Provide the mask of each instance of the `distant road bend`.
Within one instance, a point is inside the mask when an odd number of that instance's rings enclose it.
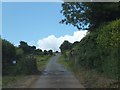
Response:
[[[51,59],[47,65],[45,70],[44,70],[42,74],[39,78],[31,87],[32,88],[84,88],[75,77],[72,72],[69,72],[71,71],[65,69],[62,65],[57,63],[58,59],[59,61],[60,54],[59,54],[55,56],[51,58]]]

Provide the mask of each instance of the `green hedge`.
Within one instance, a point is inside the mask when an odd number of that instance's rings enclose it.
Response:
[[[23,54],[23,50],[19,48],[16,47],[8,41],[6,40],[1,39],[2,41],[2,75],[11,75],[26,74],[31,74],[37,72],[37,70],[36,59],[32,57],[27,57],[31,55],[26,56],[28,55]],[[13,60],[16,60],[17,63],[15,64],[13,64]]]
[[[37,69],[36,60],[34,59],[22,58],[19,60],[18,61],[14,66],[14,64],[9,66],[6,67],[8,68],[3,69],[3,71],[5,74],[6,75],[20,75],[33,74],[37,72]]]
[[[120,61],[119,63],[120,58],[119,54],[118,54],[120,50],[119,46],[120,44],[120,27],[117,26],[120,26],[120,19],[115,21],[114,21],[107,24],[101,26],[96,30],[90,32],[79,42],[77,46],[74,47],[75,51],[75,55],[76,59],[78,65],[83,67],[87,69],[93,69],[99,72],[104,73],[109,76],[117,79],[119,74],[120,74],[118,66],[120,65]]]

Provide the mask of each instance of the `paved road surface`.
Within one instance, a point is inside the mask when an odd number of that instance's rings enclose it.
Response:
[[[33,84],[31,88],[83,88],[83,87],[75,77],[72,72],[71,72],[67,70],[61,65],[57,63],[58,60],[60,56],[60,54],[57,55],[52,58],[51,59],[47,65],[45,70],[43,72],[39,79]]]

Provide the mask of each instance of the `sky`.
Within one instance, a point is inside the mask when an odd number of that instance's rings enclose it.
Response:
[[[61,3],[59,2],[30,2],[32,3],[24,2],[6,2],[2,3],[2,38],[3,38],[9,41],[15,45],[18,46],[20,41],[24,41],[28,43],[30,45],[34,45],[38,48],[45,50],[45,49],[47,50],[51,49],[55,51],[58,50],[59,52],[59,47],[65,39],[73,43],[75,41],[80,41],[85,35],[87,31],[78,31],[77,28],[76,28],[71,25],[60,24],[59,21],[63,19],[65,17],[59,12],[62,10]]]

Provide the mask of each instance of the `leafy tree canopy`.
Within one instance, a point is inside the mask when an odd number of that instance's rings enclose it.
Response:
[[[20,41],[19,49],[20,48],[22,48],[25,53],[32,53],[36,50],[36,46],[30,46],[26,43],[28,42]]]
[[[101,24],[109,21],[116,20],[118,18],[120,18],[120,11],[119,6],[120,8],[120,3],[114,2],[109,3],[105,2],[107,3],[103,2],[99,3],[95,2],[91,3],[85,2],[80,3],[82,2],[65,2],[62,4],[62,8],[61,13],[66,17],[60,21],[60,23],[71,24],[79,29],[94,29],[100,25]]]
[[[60,48],[62,53],[63,53],[67,50],[71,49],[72,45],[69,41],[66,40],[61,44]]]
[[[50,50],[47,52],[51,55],[53,55],[53,51],[51,50]]]
[[[44,50],[44,55],[48,55],[48,51],[46,50]]]

